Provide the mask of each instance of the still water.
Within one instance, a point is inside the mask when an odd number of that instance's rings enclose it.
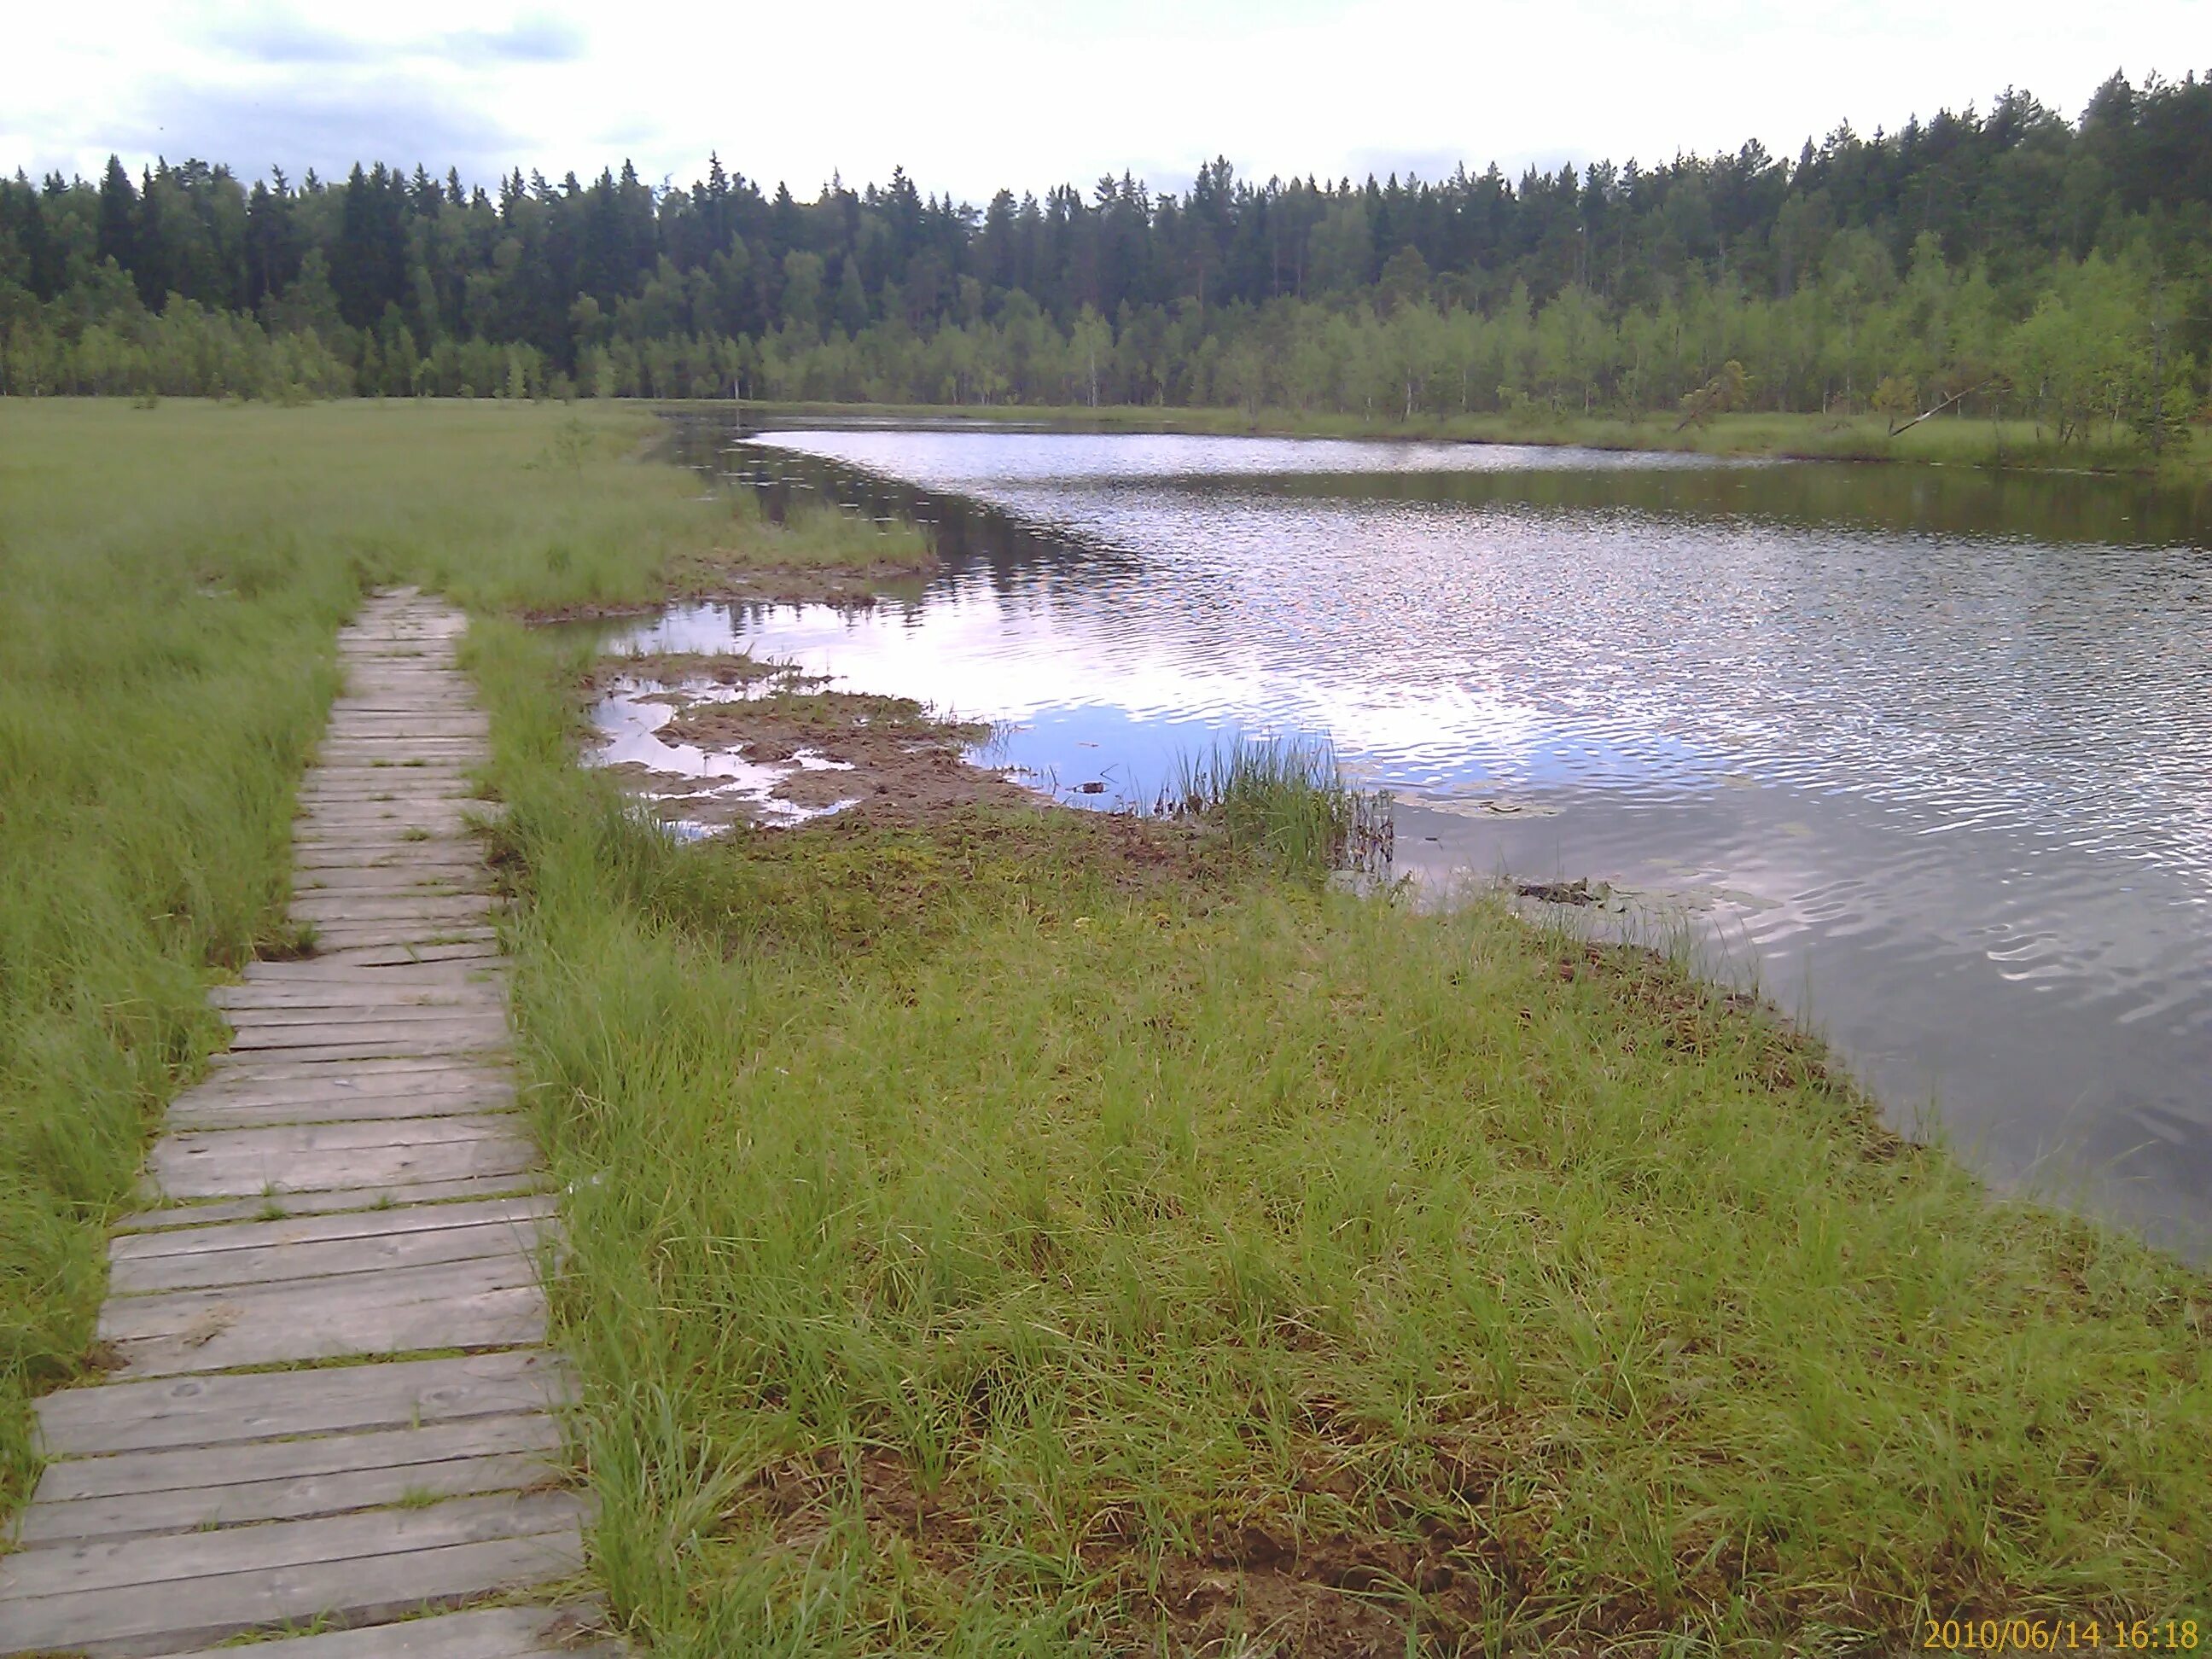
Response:
[[[1601,878],[1838,1042],[1903,1127],[1936,1127],[1994,1177],[2116,1215],[2201,1256],[2212,1230],[2212,520],[2203,501],[2111,479],[1706,461],[1553,449],[936,428],[695,434],[693,460],[772,496],[933,526],[946,568],[902,600],[860,615],[793,607],[675,611],[635,636],[661,647],[742,645],[835,676],[843,689],[904,693],[1009,727],[999,755],[1076,800],[1149,802],[1181,752],[1232,732],[1326,734],[1355,777],[1398,793],[1398,866],[1436,889],[1465,878]]]

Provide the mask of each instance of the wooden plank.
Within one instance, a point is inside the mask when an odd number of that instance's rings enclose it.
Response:
[[[362,1558],[252,1567],[221,1575],[72,1592],[0,1604],[11,1638],[33,1650],[62,1644],[89,1659],[131,1659],[287,1623],[364,1624],[564,1579],[580,1569],[581,1530],[573,1517],[562,1528],[447,1546],[395,1548]],[[204,1534],[209,1540],[229,1540],[286,1527],[335,1527],[359,1517],[342,1516]],[[442,1504],[428,1510],[370,1511],[371,1515],[416,1517],[434,1514]],[[46,1549],[11,1559],[24,1562],[65,1552]]]
[[[390,1121],[340,1122],[249,1130],[181,1133],[164,1137],[156,1146],[173,1149],[177,1164],[188,1167],[202,1161],[301,1158],[329,1152],[381,1150],[387,1147],[516,1139],[512,1115],[478,1114]]]
[[[114,1297],[259,1285],[278,1285],[311,1278],[337,1279],[400,1268],[483,1259],[505,1254],[520,1254],[535,1259],[542,1236],[534,1221],[477,1221],[345,1237],[228,1248],[114,1262],[108,1293]]]
[[[413,1063],[400,1070],[386,1062],[362,1062],[356,1066],[297,1066],[259,1072],[226,1066],[179,1095],[173,1105],[280,1103],[289,1101],[340,1100],[402,1093],[455,1093],[482,1088],[512,1089],[511,1073],[504,1065],[486,1064],[463,1057],[448,1057],[433,1063]]]
[[[325,1009],[339,1014],[367,1011],[504,1007],[506,1000],[503,987],[491,981],[419,983],[410,975],[388,975],[382,981],[358,981],[355,983],[255,984],[217,987],[208,994],[210,1005],[229,1012],[246,1012],[257,1018],[276,1012]]]
[[[461,1545],[563,1533],[578,1528],[585,1507],[574,1493],[552,1492],[462,1498],[414,1509],[382,1509],[253,1527],[82,1543],[73,1547],[41,1549],[9,1557],[1,1569],[0,1607],[97,1591],[216,1579],[243,1572],[336,1563],[360,1565],[377,1559]]]
[[[479,737],[344,737],[330,740],[315,751],[321,758],[361,764],[364,761],[450,761],[459,766],[481,763],[491,754],[491,745]]]
[[[456,870],[480,871],[484,866],[481,843],[471,836],[404,842],[396,838],[364,838],[354,843],[331,842],[317,845],[295,845],[294,863],[296,871],[328,869]]]
[[[260,1483],[289,1474],[305,1477],[558,1449],[561,1429],[550,1412],[535,1407],[436,1422],[216,1445],[191,1445],[53,1460],[48,1463],[37,1488],[38,1501],[76,1502],[159,1492]]]
[[[275,1021],[240,1018],[233,1022],[231,1052],[241,1054],[343,1047],[359,1052],[366,1044],[399,1055],[504,1046],[510,1033],[504,1011],[495,1007],[477,1012],[422,1010],[374,1017],[372,1011],[354,1020]]]
[[[97,1329],[123,1361],[117,1375],[127,1378],[438,1349],[487,1349],[541,1344],[545,1339],[546,1306],[534,1263],[518,1254],[453,1263],[387,1269],[381,1273],[111,1299],[101,1310]]]
[[[323,1032],[319,1042],[312,1030],[298,1036],[237,1034],[233,1040],[240,1046],[230,1051],[241,1056],[292,1059],[317,1064],[368,1063],[392,1059],[455,1059],[479,1063],[503,1057],[509,1039],[504,1025],[488,1022],[479,1030],[418,1023],[407,1031],[379,1031],[372,1028]]]
[[[559,1429],[550,1415],[531,1414],[422,1428],[210,1449],[198,1449],[51,1463],[23,1519],[17,1542],[27,1549],[76,1540],[114,1539],[271,1521],[303,1519],[422,1499],[521,1491],[556,1484],[561,1478]]]
[[[458,897],[494,895],[497,890],[490,872],[482,866],[457,866],[450,869],[331,867],[295,872],[293,897],[382,895],[408,896]]]
[[[544,1170],[535,1166],[507,1176],[483,1175],[448,1179],[369,1183],[359,1187],[305,1192],[289,1191],[275,1196],[256,1194],[224,1201],[203,1201],[142,1211],[124,1216],[113,1224],[115,1231],[150,1231],[288,1216],[353,1212],[394,1205],[433,1205],[543,1191],[548,1181]]]
[[[315,928],[316,954],[320,959],[357,962],[404,960],[409,954],[458,960],[464,955],[488,957],[501,954],[495,928],[441,923],[420,927],[396,921],[389,924],[318,924]]]
[[[447,1019],[504,1012],[507,1001],[504,985],[495,982],[423,981],[410,971],[387,973],[383,979],[349,985],[328,983],[287,986],[267,984],[228,988],[217,1006],[233,1024],[309,1024],[321,1018],[325,1023],[416,1018]]]
[[[363,921],[459,921],[477,924],[503,907],[496,896],[477,894],[320,892],[310,890],[295,893],[289,912],[295,920],[340,924]]]
[[[393,816],[391,810],[407,808],[408,801],[311,801],[294,818],[303,828],[324,823],[379,823]],[[456,823],[477,811],[493,811],[498,804],[492,801],[459,801],[442,796],[420,803],[420,811]]]
[[[500,1062],[474,1061],[451,1056],[390,1056],[341,1065],[286,1054],[266,1054],[224,1050],[208,1056],[208,1080],[249,1081],[319,1080],[342,1077],[356,1079],[366,1086],[374,1080],[391,1085],[404,1077],[421,1073],[447,1071],[471,1065],[496,1066]]]
[[[343,948],[334,948],[326,943],[307,960],[326,969],[350,967],[389,967],[438,963],[468,964],[480,969],[485,963],[503,965],[506,959],[493,930],[484,929],[484,939],[451,943],[379,945]]]
[[[88,1542],[75,1548],[42,1550],[8,1558],[8,1595],[30,1601],[60,1595],[219,1577],[239,1571],[326,1562],[359,1562],[422,1549],[557,1532],[576,1526],[583,1505],[574,1494],[556,1492],[465,1498],[415,1510],[385,1510],[259,1527],[148,1539]]]
[[[572,1607],[567,1612],[542,1606],[472,1609],[392,1624],[291,1638],[269,1659],[619,1659],[623,1650],[612,1638],[579,1647],[576,1644],[603,1626],[603,1616],[595,1607]],[[166,1656],[166,1659],[240,1659],[236,1649],[226,1648],[185,1655]]]
[[[410,986],[434,988],[478,984],[495,987],[505,984],[507,963],[495,953],[489,959],[479,957],[459,960],[356,963],[320,957],[307,957],[292,960],[256,961],[244,968],[244,983],[250,987],[317,986],[331,982],[349,981],[369,987]]]
[[[210,1056],[208,1082],[235,1085],[257,1083],[277,1085],[350,1079],[360,1087],[394,1087],[420,1074],[474,1069],[503,1075],[499,1065],[459,1056],[392,1056],[340,1065],[289,1055],[240,1054],[226,1051]]]
[[[157,1146],[149,1172],[164,1194],[173,1200],[289,1195],[319,1191],[378,1189],[416,1183],[520,1176],[537,1169],[535,1152],[527,1140],[508,1129],[495,1136],[460,1140],[401,1142],[285,1155],[244,1151],[226,1157],[210,1152],[193,1158],[166,1153],[166,1142]],[[362,1125],[331,1124],[298,1126],[309,1128],[394,1127],[398,1123]],[[443,1123],[444,1118],[404,1120],[424,1126]]]
[[[321,1032],[348,1040],[372,1030],[392,1028],[502,1026],[507,1016],[506,999],[495,993],[452,993],[436,1000],[385,999],[321,1002],[306,1005],[256,1001],[229,1006],[223,1012],[234,1033],[234,1047],[242,1048],[280,1030]]]
[[[438,838],[457,841],[490,819],[475,803],[414,805],[392,801],[307,806],[295,816],[292,827],[295,848],[382,841],[418,844]]]
[[[295,1046],[273,1043],[267,1048],[242,1046],[235,1052],[245,1057],[277,1057],[318,1064],[368,1063],[393,1059],[428,1059],[444,1058],[482,1060],[503,1054],[507,1039],[504,1030],[469,1034],[447,1032],[410,1037],[397,1035],[347,1042],[335,1042]]]
[[[508,1352],[250,1375],[111,1383],[59,1391],[35,1401],[42,1447],[50,1457],[79,1457],[192,1447],[202,1448],[343,1432],[384,1430],[552,1409],[574,1398],[575,1379],[563,1361],[546,1352]]]
[[[378,763],[353,766],[331,765],[316,766],[306,776],[321,776],[378,778],[397,775],[405,777],[463,777],[468,769],[453,763],[416,759],[402,759]]]
[[[111,1260],[118,1264],[272,1245],[382,1237],[387,1234],[496,1223],[512,1224],[549,1218],[556,1210],[549,1195],[535,1194],[460,1204],[402,1206],[336,1215],[231,1224],[120,1237],[111,1243]]]
[[[488,736],[489,722],[483,714],[456,707],[447,699],[414,707],[402,706],[396,702],[389,708],[372,706],[359,699],[349,698],[333,705],[326,731],[336,733],[372,731],[404,736],[456,734]]]
[[[318,1121],[342,1121],[349,1115],[364,1118],[449,1115],[471,1099],[489,1103],[491,1109],[510,1109],[516,1097],[516,1088],[505,1066],[484,1066],[460,1055],[450,1073],[416,1074],[410,1079],[350,1085],[341,1077],[218,1083],[197,1086],[172,1104],[169,1115],[175,1127],[185,1127],[188,1120],[212,1113],[259,1115],[290,1109],[303,1110]]]
[[[286,1125],[367,1121],[514,1110],[517,1103],[512,1085],[479,1091],[429,1095],[369,1096],[336,1099],[290,1099],[277,1103],[246,1103],[202,1104],[181,1109],[173,1105],[164,1118],[166,1126],[175,1132],[266,1128]]]

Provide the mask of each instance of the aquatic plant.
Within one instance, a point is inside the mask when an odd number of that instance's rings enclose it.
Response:
[[[1253,848],[1281,868],[1320,878],[1339,870],[1381,875],[1390,862],[1395,843],[1393,799],[1389,792],[1359,790],[1347,781],[1328,740],[1305,738],[1244,738],[1231,735],[1201,752],[1178,757],[1174,781],[1154,804],[1157,817],[1211,823],[1225,831],[1232,843]]]

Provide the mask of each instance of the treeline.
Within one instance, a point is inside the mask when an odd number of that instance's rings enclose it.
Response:
[[[835,180],[808,203],[713,167],[691,188],[650,188],[628,167],[589,182],[509,175],[494,193],[425,170],[356,166],[343,184],[273,173],[246,186],[227,168],[193,161],[131,175],[113,160],[100,179],[0,180],[0,391],[141,393],[731,396],[959,402],[1237,404],[1398,415],[1522,407],[1632,412],[1719,398],[1782,410],[1957,404],[2036,414],[2068,436],[2100,421],[2158,436],[2198,403],[2212,331],[2212,82],[2191,77],[2136,88],[2116,76],[2072,123],[2022,94],[1864,138],[1844,128],[1785,163],[1751,143],[1730,156],[1427,180],[1243,181],[1217,161],[1182,195],[1154,194],[1127,177],[975,207],[920,192],[904,173],[857,191]]]

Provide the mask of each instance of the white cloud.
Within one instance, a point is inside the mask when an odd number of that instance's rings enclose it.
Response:
[[[1257,177],[1475,167],[1730,149],[1753,136],[1781,155],[1848,120],[1863,132],[2021,86],[2070,114],[2112,70],[2177,75],[2212,63],[2203,0],[2139,0],[2123,9],[1980,0],[1866,0],[1808,9],[1729,0],[1659,8],[1610,0],[1467,5],[1460,0],[1128,0],[1092,5],[1018,0],[823,0],[808,6],[690,3],[617,14],[563,0],[488,8],[392,0],[365,29],[358,9],[125,3],[48,16],[37,32],[19,32],[0,70],[0,165],[94,172],[112,148],[135,165],[157,153],[334,172],[356,158],[447,165],[483,180],[509,166],[589,173],[629,155],[647,177],[690,180],[715,149],[728,166],[807,196],[836,169],[850,180],[882,179],[901,163],[921,186],[981,201],[999,184],[1034,190],[1126,171],[1173,186],[1217,153]]]

